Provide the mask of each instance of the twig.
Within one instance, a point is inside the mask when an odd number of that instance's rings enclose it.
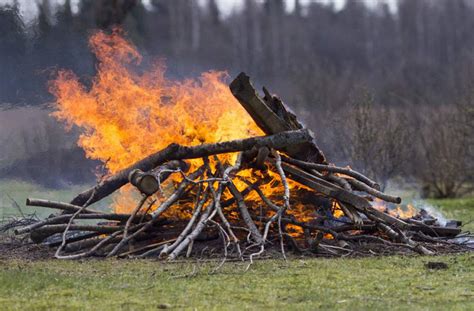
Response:
[[[67,233],[73,222],[75,217],[85,210],[88,204],[89,204],[93,197],[95,193],[95,191],[93,191],[89,199],[85,202],[83,206],[76,211],[71,217],[62,235],[62,242],[60,246],[58,248],[55,253],[55,258],[61,258],[60,254],[65,245],[66,245],[67,241],[66,242]]]
[[[147,195],[142,195],[142,197],[137,206],[133,211],[131,215],[127,221],[125,227],[123,231],[123,235],[122,239],[107,256],[108,257],[115,256],[113,255],[117,254],[120,249],[126,244],[126,240],[130,226],[137,213],[138,213],[149,196]]]
[[[163,249],[160,254],[160,258],[163,258],[167,256],[169,252],[173,251],[183,240],[189,233],[197,219],[197,218],[201,212],[203,205],[204,205],[208,198],[208,190],[206,189],[204,194],[201,199],[199,199],[201,191],[201,186],[198,191],[198,194],[196,195],[197,199],[194,209],[193,214],[191,218],[188,222],[186,226],[172,245]]]

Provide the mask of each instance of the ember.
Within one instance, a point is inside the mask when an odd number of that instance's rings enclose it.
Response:
[[[165,78],[163,65],[157,64],[148,72],[137,74],[133,65],[140,63],[141,55],[116,31],[110,35],[100,32],[91,37],[90,44],[98,59],[98,72],[90,88],[86,88],[73,73],[62,71],[51,84],[51,90],[57,99],[57,110],[54,115],[71,126],[78,126],[84,131],[78,142],[90,158],[102,160],[109,173],[94,187],[78,195],[69,204],[29,198],[27,205],[59,209],[64,213],[17,229],[16,234],[29,234],[32,240],[57,246],[56,257],[69,259],[93,256],[155,256],[172,260],[183,254],[191,255],[199,250],[203,241],[218,241],[219,255],[225,258],[253,259],[272,249],[279,249],[284,257],[288,250],[331,256],[405,250],[431,255],[448,244],[455,248],[463,248],[447,241],[461,232],[459,227],[441,227],[433,217],[422,217],[414,207],[400,208],[401,199],[381,192],[378,184],[359,172],[329,164],[312,135],[286,107],[282,100],[264,88],[264,98],[256,92],[248,76],[242,73],[228,86],[223,82],[227,74],[219,72],[204,73],[198,80],[172,81]],[[89,206],[115,192],[121,193],[115,199],[112,214],[93,210]],[[101,221],[95,224],[80,222],[84,219]]]

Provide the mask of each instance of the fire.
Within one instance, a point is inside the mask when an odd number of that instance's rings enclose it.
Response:
[[[57,76],[50,84],[50,91],[56,98],[56,110],[52,115],[62,121],[69,127],[76,126],[82,130],[77,144],[85,150],[87,157],[101,161],[110,175],[173,143],[189,146],[250,137],[264,134],[230,92],[226,80],[229,76],[224,72],[211,71],[202,73],[198,79],[172,80],[165,76],[165,67],[161,60],[144,69],[141,65],[142,57],[135,46],[126,40],[122,31],[114,30],[110,35],[100,31],[91,36],[89,44],[97,60],[97,72],[87,87],[72,71],[60,70]],[[120,195],[114,197],[114,211],[120,213],[129,213],[136,205],[136,191],[130,185],[120,188]],[[282,204],[283,188],[276,172],[267,171],[266,183],[259,186],[263,193],[277,204]],[[301,221],[306,221],[315,217],[314,207],[295,202],[287,212]],[[255,182],[260,173],[249,169],[240,171],[233,181],[240,191],[249,186],[242,179],[248,182]],[[182,219],[190,218],[191,203],[185,202],[176,208],[169,209],[164,216]],[[257,213],[261,207],[259,195],[253,190],[246,198],[249,207]],[[164,190],[172,191],[181,177],[178,173],[163,185]],[[221,161],[234,164],[237,154],[219,156]],[[225,209],[231,218],[238,219],[238,214],[235,206],[229,206]],[[158,195],[153,195],[155,202],[148,210],[154,210],[162,198]],[[290,189],[305,187],[293,181],[289,181]],[[191,170],[202,164],[200,160],[192,160]],[[230,199],[230,194],[227,189],[223,194],[223,199]],[[294,234],[298,235],[302,233],[299,227]]]
[[[338,202],[334,200],[332,204],[332,211],[333,215],[335,218],[339,218],[343,216],[344,214],[341,207],[340,206]]]
[[[205,72],[197,79],[189,79],[182,81],[173,81],[165,77],[165,68],[161,62],[154,63],[147,71],[140,73],[139,67],[142,57],[134,46],[124,38],[120,30],[115,30],[111,35],[99,31],[91,37],[89,43],[98,61],[97,72],[89,89],[81,83],[78,77],[69,71],[60,71],[56,79],[52,81],[50,89],[56,98],[57,110],[53,115],[70,126],[75,125],[84,130],[78,142],[89,158],[101,160],[110,172],[114,173],[152,153],[164,148],[172,142],[185,145],[194,145],[248,137],[263,134],[233,96],[224,81],[227,77],[226,72]]]
[[[52,116],[66,123],[68,127],[77,126],[82,129],[78,144],[85,150],[87,157],[102,161],[109,173],[113,174],[154,152],[164,148],[171,143],[194,145],[249,137],[263,134],[250,117],[233,96],[224,81],[228,77],[225,72],[210,71],[201,74],[200,78],[181,81],[171,80],[165,77],[165,68],[162,62],[155,62],[144,72],[140,66],[142,57],[135,47],[123,37],[123,33],[118,29],[109,34],[100,31],[90,37],[89,44],[97,59],[97,75],[92,79],[90,87],[86,87],[74,73],[64,70],[59,71],[56,79],[51,82],[50,91],[56,98],[56,110]],[[133,208],[132,200],[123,195],[115,199],[115,212],[127,212]],[[191,163],[194,167],[200,164],[200,159]],[[125,187],[120,191],[130,194],[130,190]],[[234,160],[222,157],[221,160],[230,162]]]
[[[390,210],[389,213],[391,215],[402,219],[406,219],[414,217],[418,212],[418,211],[413,205],[409,204],[405,205],[407,206],[401,207],[403,206],[398,206],[394,209]]]
[[[100,31],[91,36],[89,44],[97,60],[97,71],[88,88],[72,71],[60,70],[57,76],[50,84],[50,91],[56,98],[56,110],[52,115],[65,123],[68,127],[77,126],[82,130],[78,143],[86,152],[87,157],[102,161],[110,175],[155,152],[173,143],[185,145],[195,145],[244,138],[264,134],[257,126],[231,93],[225,81],[229,76],[224,72],[211,71],[202,73],[199,78],[180,81],[168,79],[165,75],[165,67],[162,61],[155,62],[145,70],[140,66],[142,57],[136,48],[124,38],[122,31],[114,30],[110,35]],[[125,194],[115,198],[115,212],[129,212],[134,206],[134,200],[130,196],[130,188],[124,187],[120,191]],[[279,189],[273,181],[261,188],[266,195],[270,195]],[[221,161],[234,163],[236,155],[220,157]],[[237,187],[241,190],[246,187],[245,183],[235,179]],[[199,159],[191,162],[192,169],[201,164]],[[251,178],[251,172],[246,172],[240,177]],[[256,198],[258,194],[252,193],[249,199]],[[276,178],[275,174],[271,174],[272,178]]]
[[[372,206],[382,211],[386,211],[392,216],[402,219],[408,219],[413,217],[417,215],[418,211],[413,205],[409,204],[403,206],[397,205],[396,206],[392,204],[382,201],[381,199],[375,198],[373,204],[372,202]]]

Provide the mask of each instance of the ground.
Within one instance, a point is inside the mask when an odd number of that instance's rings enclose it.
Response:
[[[474,310],[474,253],[431,257],[414,256],[402,257],[396,256],[372,258],[344,259],[309,259],[293,258],[287,262],[283,260],[259,260],[245,273],[246,263],[229,263],[216,273],[211,273],[217,262],[205,263],[185,262],[169,264],[148,260],[93,260],[79,261],[39,260],[31,261],[15,259],[0,260],[0,304],[2,310],[46,310],[57,309],[80,310],[137,310],[167,308],[176,309],[218,310],[227,309],[331,309],[354,310],[380,309],[423,310]],[[439,207],[448,217],[467,221],[474,218],[474,198],[453,200],[431,200],[431,204]],[[20,203],[26,194],[17,187],[3,185],[2,196],[8,189],[12,198]],[[40,197],[68,196],[60,191],[47,193],[37,189],[27,189]],[[16,213],[9,198],[2,198],[4,215]],[[427,262],[445,262],[449,268],[441,270],[433,270],[426,267]],[[474,231],[472,223],[465,228]]]

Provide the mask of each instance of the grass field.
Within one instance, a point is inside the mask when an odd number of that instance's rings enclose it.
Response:
[[[31,207],[25,207],[26,197],[34,198],[38,198],[59,201],[68,202],[78,193],[90,187],[90,185],[78,185],[65,189],[49,189],[35,186],[30,183],[15,181],[11,181],[7,182],[0,180],[0,220],[13,216],[17,216],[21,213],[18,208],[14,205],[18,204],[23,213],[28,214],[35,213],[40,217],[44,217],[56,211],[50,209]],[[106,199],[98,205],[94,207],[99,210],[105,210],[110,202],[111,201]]]
[[[217,274],[210,273],[217,263],[196,263],[192,262],[165,264],[158,261],[142,260],[40,261],[10,260],[0,262],[0,310],[154,310],[162,308],[198,310],[283,309],[303,309],[378,310],[382,309],[417,310],[474,310],[474,253],[469,254],[429,257],[412,256],[408,257],[397,256],[359,259],[309,259],[293,258],[289,261],[277,260],[258,261],[245,273],[246,265],[241,263],[227,263]],[[439,207],[447,217],[467,221],[474,218],[474,198],[454,200],[432,200],[428,203]],[[0,189],[3,196],[8,189],[11,197],[20,202],[25,193],[25,189],[43,198],[69,198],[73,190],[44,193],[41,189],[23,188],[11,184]],[[430,270],[425,267],[427,261],[441,261],[448,264],[448,270]],[[15,207],[8,206],[4,210],[15,214]],[[11,202],[3,197],[0,203]],[[466,229],[474,230],[473,225],[469,224]]]
[[[0,262],[0,304],[2,310],[47,310],[56,309],[79,310],[152,310],[162,308],[201,310],[282,309],[305,309],[378,310],[382,309],[421,310],[474,310],[474,284],[473,255],[430,257],[393,257],[362,259],[320,259],[306,260],[294,259],[288,262],[273,260],[256,262],[249,272],[244,272],[245,265],[227,264],[218,274],[208,274],[214,264],[165,264],[155,261],[144,261],[116,260],[75,262],[71,261],[56,261],[28,262],[20,261]],[[443,261],[449,265],[449,269],[432,271],[425,268],[423,263],[430,260]],[[193,276],[193,266],[198,267]]]

